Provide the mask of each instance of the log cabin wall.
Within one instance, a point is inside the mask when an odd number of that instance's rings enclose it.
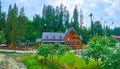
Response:
[[[68,30],[66,29],[65,33],[51,32],[43,32],[42,37],[43,38],[37,39],[36,40],[36,41],[42,43],[39,45],[46,44],[50,44],[48,43],[52,44],[56,43],[60,43],[72,48],[73,49],[78,49],[82,47],[82,40],[81,39],[73,27]]]
[[[73,29],[71,29],[66,35],[64,40],[65,44],[66,45],[72,47],[73,49],[77,49],[82,47],[82,42],[76,31]]]

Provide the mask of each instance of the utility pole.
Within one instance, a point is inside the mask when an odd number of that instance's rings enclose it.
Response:
[[[83,12],[81,8],[80,10],[80,27],[82,27],[83,21]]]
[[[91,23],[91,38],[94,34],[93,23],[92,17],[93,19],[93,14],[91,12],[89,16],[90,17]]]
[[[89,16],[90,16],[91,23],[93,23],[92,17],[93,19],[93,14],[91,12]]]

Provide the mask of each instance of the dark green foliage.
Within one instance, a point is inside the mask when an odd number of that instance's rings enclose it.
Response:
[[[45,57],[46,58],[47,58],[49,54],[50,54],[52,49],[52,45],[48,44],[44,44],[44,45],[38,47],[37,54]]]
[[[77,32],[79,32],[79,28],[78,17],[78,10],[76,5],[73,12],[73,20],[75,20],[71,22],[72,27],[74,27]]]
[[[10,38],[11,34],[10,36],[10,32],[12,29],[12,20],[11,22],[12,16],[12,6],[10,4],[7,17],[5,28],[6,26],[5,30],[6,34],[7,44],[10,44],[11,42]]]
[[[25,41],[35,41],[38,35],[37,36],[37,32],[35,32],[35,28],[33,22],[32,24],[32,20],[31,22],[26,16],[25,18],[25,23],[26,29],[25,27],[26,31],[25,36]]]
[[[120,35],[120,33],[117,32],[120,32],[120,27],[115,27],[111,32],[112,35]]]
[[[5,30],[7,42],[7,44],[12,44],[16,46],[21,42],[25,42],[29,40],[30,41],[35,41],[36,37],[36,33],[33,31],[35,30],[32,22],[25,16],[24,11],[24,7],[20,9],[20,12],[18,16],[18,9],[16,5],[15,3],[14,7],[13,9],[11,5],[9,6],[8,15],[6,22],[6,26]]]
[[[90,37],[90,30],[84,27],[80,27],[82,28],[79,28],[79,30],[78,34],[82,36],[82,41],[84,44],[88,44],[87,43]]]
[[[16,46],[21,42],[25,42],[30,41],[34,42],[36,39],[37,38],[41,38],[43,32],[65,32],[65,29],[67,29],[71,27],[74,27],[78,34],[82,36],[83,40],[82,42],[85,44],[88,42],[89,38],[93,36],[93,35],[97,33],[100,36],[104,35],[108,36],[113,35],[120,35],[118,32],[120,31],[120,27],[117,27],[113,29],[111,29],[107,26],[104,28],[102,28],[101,21],[99,21],[93,22],[92,17],[93,17],[92,13],[90,14],[91,20],[91,29],[88,29],[84,27],[79,27],[79,21],[78,16],[79,18],[79,12],[77,7],[76,5],[73,11],[73,15],[71,19],[71,22],[69,22],[70,17],[69,10],[67,10],[67,7],[62,4],[59,7],[58,5],[55,9],[52,5],[44,5],[43,8],[42,12],[42,16],[38,15],[40,14],[35,14],[33,18],[33,21],[29,20],[28,17],[25,16],[24,12],[24,8],[21,8],[19,12],[19,8],[18,10],[17,6],[15,3],[13,7],[10,5],[7,13],[8,13],[6,17],[6,13],[2,11],[1,0],[0,3],[0,31],[3,31],[5,34],[5,39],[8,41],[6,42],[9,46],[9,44],[17,45]]]
[[[54,49],[55,54],[59,56],[63,55],[65,52],[69,51],[69,48],[61,44],[57,43],[55,43],[53,47]]]
[[[46,6],[48,5],[44,5],[42,14],[43,22],[43,23],[45,27],[44,26],[44,31],[51,32],[55,32],[59,31],[60,32],[64,32],[66,27],[67,28],[68,28],[69,22],[69,11],[65,8],[67,7],[65,7],[61,4],[62,5],[55,7],[57,8],[54,8],[50,5]]]
[[[3,30],[5,26],[5,21],[6,17],[5,19],[6,15],[6,14],[7,13],[3,12],[1,13],[0,14],[0,30]]]
[[[100,21],[97,21],[93,23],[91,27],[91,34],[93,37],[96,33],[97,34],[100,36],[104,35],[103,34],[102,26]]]
[[[104,29],[103,27],[103,35],[110,36],[111,35],[111,31],[109,27],[107,25]]]
[[[6,18],[6,13],[4,12],[2,12],[1,0],[0,2],[0,31],[3,30],[4,26],[5,28],[5,18],[6,20],[5,16]]]
[[[24,38],[26,30],[25,27],[25,18],[26,18],[24,14],[24,8],[21,8],[19,16],[18,13],[18,9],[15,3],[13,9],[11,5],[9,6],[8,15],[6,22],[6,26],[5,30],[6,34],[7,44],[12,44],[16,46],[19,45],[17,44],[25,40],[25,36]]]
[[[39,46],[37,51],[38,55],[45,56],[43,57],[47,58],[49,54],[50,55],[52,56],[55,55],[59,56],[62,55],[70,49],[65,46],[58,43],[57,43],[53,45],[51,44],[44,44],[41,46]]]
[[[115,43],[116,43],[120,42],[112,36],[110,38],[109,36],[110,46],[111,47],[115,47]]]
[[[44,22],[42,21],[44,21],[40,16],[36,14],[33,18],[33,24],[35,28],[35,31],[37,35],[36,36],[37,38],[41,38],[42,36],[42,32],[46,31],[43,29],[45,29],[44,24]]]
[[[19,35],[18,31],[19,31],[18,27],[19,29],[17,19],[18,13],[18,9],[16,5],[17,4],[14,4],[14,8],[11,7],[11,5],[9,6],[8,15],[6,23],[6,31],[7,43],[10,44],[16,45],[19,41],[18,39],[19,37],[18,33]]]
[[[3,31],[0,31],[0,44],[6,43],[5,34]]]
[[[21,40],[18,42],[23,42],[25,39],[26,28],[25,23],[26,23],[25,19],[26,19],[24,12],[24,8],[23,6],[20,10],[20,14],[19,14],[18,18],[17,22],[18,20],[18,25],[17,23],[19,31],[18,30],[19,35],[18,33],[19,36],[19,39],[17,40]]]

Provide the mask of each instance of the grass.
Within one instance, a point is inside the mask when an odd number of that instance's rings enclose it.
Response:
[[[22,60],[27,67],[29,69],[59,69],[59,68],[50,64],[46,64],[41,61],[40,61],[36,58],[34,57],[36,56],[30,55],[26,55],[28,56],[24,56],[23,55]]]
[[[92,60],[93,59],[89,60],[88,66],[86,63],[84,59],[75,55],[74,53],[66,53],[66,54],[61,57],[60,57],[56,60],[58,64],[63,65],[67,68],[70,69],[98,69],[96,61]]]
[[[25,64],[28,68],[29,69],[62,69],[63,66],[63,68],[72,69],[98,69],[98,68],[101,69],[98,67],[97,66],[97,65],[96,61],[92,60],[93,59],[89,60],[88,66],[86,63],[84,59],[85,58],[82,58],[75,55],[77,54],[71,53],[65,53],[63,56],[55,58],[57,57],[54,56],[53,60],[52,60],[49,58],[48,57],[46,62],[48,63],[43,63],[43,61],[37,60],[39,59],[35,58],[35,54],[33,55],[30,54],[26,55],[23,56],[22,59]],[[57,66],[52,65],[54,64],[55,64],[56,62]],[[51,63],[52,61],[52,64]]]

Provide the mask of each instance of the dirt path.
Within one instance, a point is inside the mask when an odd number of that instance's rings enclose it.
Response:
[[[27,69],[27,67],[22,63],[20,59],[20,55],[14,54],[16,55],[8,54],[0,54],[0,69]]]

